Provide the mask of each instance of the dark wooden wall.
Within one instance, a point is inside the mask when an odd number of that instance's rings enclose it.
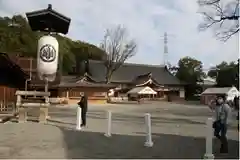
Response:
[[[15,94],[16,90],[15,88],[11,88],[4,86],[0,86],[0,113],[7,113],[12,112],[14,108],[14,104],[16,103],[16,98]]]

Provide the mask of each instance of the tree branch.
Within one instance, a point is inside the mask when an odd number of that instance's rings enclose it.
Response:
[[[209,0],[200,0],[198,1],[199,5],[210,5],[220,2],[220,0],[211,0],[213,1]]]
[[[113,73],[114,72],[122,66],[125,61],[135,55],[136,47],[137,47],[136,43],[132,40],[128,40],[127,37],[127,30],[119,25],[117,27],[109,30],[109,28],[107,31],[104,37],[103,44],[102,42],[101,48],[106,52],[107,56],[107,57],[104,63],[107,70],[106,77],[106,82],[108,83],[110,78]]]
[[[234,35],[239,32],[239,29],[237,29],[234,31],[224,32],[223,36],[220,36],[219,39],[225,42],[228,40]],[[219,35],[220,35],[220,34],[219,33]]]
[[[221,0],[199,0],[199,4],[200,6],[209,7],[213,7],[214,13],[210,12],[202,12],[201,14],[203,15],[204,19],[204,23],[200,24],[199,27],[200,30],[205,30],[213,26],[215,26],[218,24],[219,24],[218,29],[216,28],[214,29],[218,32],[216,34],[220,40],[227,41],[230,37],[239,32],[239,24],[238,19],[239,21],[239,15],[237,11],[238,11],[239,7],[239,0],[235,0],[236,2],[235,6],[230,5],[230,1],[225,7],[225,11],[224,9],[223,11],[224,7],[220,5]],[[236,23],[231,28],[227,29],[223,27],[223,23],[224,25],[226,20],[226,22],[232,21],[236,21]],[[218,17],[218,19],[217,19],[213,17]]]

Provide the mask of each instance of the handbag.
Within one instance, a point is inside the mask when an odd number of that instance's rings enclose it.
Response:
[[[219,127],[220,125],[220,120],[216,120],[215,122],[214,120],[212,127],[215,129]]]

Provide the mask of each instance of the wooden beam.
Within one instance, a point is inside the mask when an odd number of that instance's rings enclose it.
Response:
[[[16,91],[15,95],[26,96],[50,96],[50,92],[46,92],[34,91],[18,91],[20,90]]]

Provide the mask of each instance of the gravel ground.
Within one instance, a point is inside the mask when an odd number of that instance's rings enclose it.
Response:
[[[13,159],[18,158],[91,158],[181,158],[202,158],[205,152],[205,141],[204,136],[205,132],[205,122],[207,117],[211,116],[211,112],[204,106],[189,106],[173,104],[160,103],[156,104],[132,105],[103,105],[89,106],[87,122],[87,127],[80,131],[75,131],[76,121],[76,111],[74,106],[68,108],[60,107],[50,108],[49,113],[52,119],[47,125],[34,123],[17,124],[13,123],[0,124],[0,158],[9,158]],[[229,144],[229,153],[225,155],[219,154],[219,142],[214,140],[213,150],[216,158],[233,158],[238,159],[239,151],[238,147],[239,143],[238,138],[238,133],[235,127],[231,127],[228,132]],[[151,148],[144,148],[145,136],[144,113],[150,112],[152,116],[152,129],[154,146]],[[103,135],[106,130],[106,113],[109,109],[113,112],[112,131],[113,134],[111,138],[107,138]]]

